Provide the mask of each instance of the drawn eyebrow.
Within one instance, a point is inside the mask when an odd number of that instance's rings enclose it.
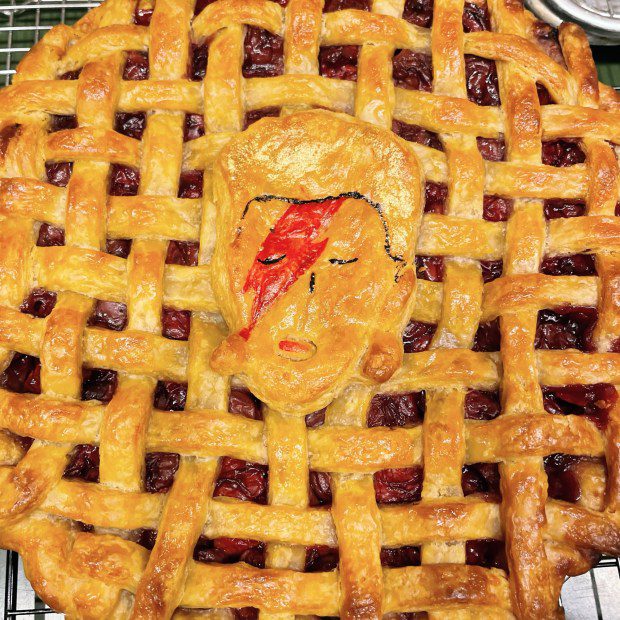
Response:
[[[310,275],[309,290],[310,294],[314,292],[316,276],[315,277],[315,272],[312,272]]]
[[[357,256],[356,258],[349,259],[345,259],[331,258],[327,260],[332,264],[338,265],[342,265],[354,263],[358,261],[358,260]]]
[[[286,257],[286,253],[278,256],[271,256],[266,258],[262,260],[261,259],[257,259],[258,262],[265,265],[270,265],[278,263]]]

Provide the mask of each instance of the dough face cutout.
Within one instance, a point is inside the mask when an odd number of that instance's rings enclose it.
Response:
[[[271,406],[304,414],[326,405],[357,372],[361,380],[386,381],[403,361],[399,334],[408,319],[414,287],[413,252],[420,214],[421,183],[414,157],[388,132],[330,113],[314,111],[260,122],[236,139],[222,152],[214,171],[214,195],[217,211],[217,239],[213,262],[214,289],[231,334],[214,352],[211,365],[221,373],[240,374],[258,397]],[[325,124],[326,113],[330,116],[328,130],[320,131],[316,125]],[[355,153],[365,153],[357,163]]]

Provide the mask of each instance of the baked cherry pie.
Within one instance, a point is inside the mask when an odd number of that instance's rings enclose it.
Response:
[[[558,593],[565,577],[587,571],[602,553],[620,554],[620,174],[620,99],[599,82],[585,36],[574,24],[554,29],[534,19],[517,0],[278,0],[108,0],[72,27],[56,26],[22,59],[12,85],[0,92],[0,546],[19,551],[33,586],[48,604],[74,618],[392,618],[549,618],[561,616]]]

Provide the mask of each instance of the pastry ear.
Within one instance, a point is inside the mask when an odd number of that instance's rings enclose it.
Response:
[[[368,378],[379,383],[387,381],[402,364],[403,358],[403,348],[402,341],[393,334],[386,332],[376,331],[371,338],[368,349],[362,363],[362,373]]]
[[[245,340],[238,334],[233,334],[221,342],[219,346],[213,351],[210,362],[211,368],[220,374],[225,375],[235,374],[241,370],[245,357]]]

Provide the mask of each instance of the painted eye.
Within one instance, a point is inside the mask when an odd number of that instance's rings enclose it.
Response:
[[[348,259],[332,258],[328,259],[328,262],[334,265],[344,265],[354,263],[358,261],[358,260],[357,256],[356,258]]]
[[[264,259],[261,259],[257,258],[258,262],[264,265],[270,265],[275,264],[283,260],[286,256],[286,254],[284,254],[280,255],[270,256]]]

